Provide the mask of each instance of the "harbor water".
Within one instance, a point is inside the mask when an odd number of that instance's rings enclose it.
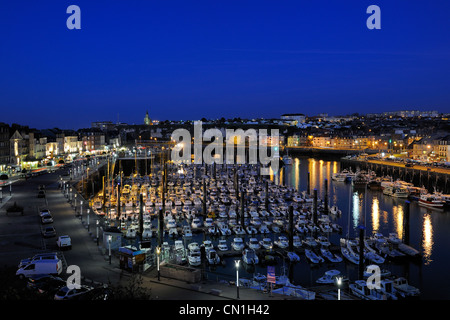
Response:
[[[401,240],[406,230],[409,235],[409,245],[421,253],[421,259],[415,260],[406,259],[398,262],[387,261],[379,267],[390,272],[395,276],[406,278],[411,285],[420,289],[420,299],[450,299],[450,276],[446,265],[450,262],[450,251],[446,248],[450,242],[450,212],[445,209],[436,210],[422,207],[415,201],[387,196],[380,190],[372,190],[365,188],[355,189],[350,182],[339,182],[331,180],[332,174],[340,171],[340,160],[327,160],[304,157],[293,157],[292,164],[283,167],[279,174],[271,176],[272,182],[295,188],[300,191],[308,190],[308,177],[310,193],[316,188],[319,199],[324,199],[328,190],[328,202],[330,207],[335,205],[342,211],[341,216],[331,218],[343,228],[342,233],[330,233],[328,238],[332,245],[339,246],[340,238],[359,238],[359,225],[363,224],[366,238],[378,232],[386,236],[394,232]],[[274,266],[276,275],[287,275],[293,284],[308,288],[320,286],[315,282],[328,270],[337,269],[351,281],[358,280],[358,265],[352,264],[345,260],[338,263],[325,262],[315,265],[309,263],[303,253],[299,262],[292,263],[276,255]],[[242,258],[238,255],[223,258],[222,264],[215,266],[206,266],[205,273],[208,278],[214,280],[232,281],[236,279],[235,260]],[[250,279],[259,274],[267,276],[267,265],[259,265],[247,267],[240,264],[239,277]],[[211,240],[216,247],[219,239],[226,239],[230,249],[232,239],[237,235],[224,236],[211,238],[203,233],[195,233],[189,241],[201,244],[203,240]],[[241,235],[245,243],[252,236],[260,240],[267,237],[276,240],[279,234],[270,233],[266,235]],[[409,223],[405,224],[405,207],[409,206]],[[164,240],[173,245],[175,239],[166,235]],[[158,219],[154,219],[153,224],[156,229]],[[152,245],[156,246],[156,239],[152,238]]]

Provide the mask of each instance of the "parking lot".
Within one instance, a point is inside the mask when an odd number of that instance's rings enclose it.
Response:
[[[114,276],[117,268],[111,267],[100,249],[90,235],[85,225],[81,223],[80,218],[77,217],[74,209],[59,187],[59,181],[61,176],[65,177],[65,169],[60,169],[52,173],[46,173],[26,180],[22,179],[12,184],[11,197],[8,192],[3,191],[3,201],[0,205],[0,266],[9,266],[16,267],[21,259],[30,257],[37,253],[55,251],[59,252],[62,259],[64,273],[68,265],[76,265],[80,267],[83,278],[88,278],[94,281],[106,283]],[[73,245],[70,250],[60,251],[56,241],[59,235],[70,235]],[[53,218],[53,222],[48,224],[42,224],[39,212],[40,208],[48,208]],[[42,228],[46,226],[53,226],[56,231],[56,236],[45,238],[42,233]],[[19,213],[6,213],[6,209],[15,203],[24,208],[23,215]],[[45,197],[38,197],[40,186],[44,186],[45,192]],[[90,217],[94,223],[94,217]],[[117,276],[121,272],[117,270]]]

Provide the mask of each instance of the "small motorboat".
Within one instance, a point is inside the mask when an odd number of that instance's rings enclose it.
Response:
[[[300,261],[300,257],[294,252],[289,252],[287,253],[288,259],[292,262],[298,262]]]
[[[342,282],[343,281],[348,281],[348,278],[344,276],[342,276],[341,272],[338,270],[332,269],[334,270],[330,270],[326,271],[324,275],[318,279],[317,278],[316,283],[325,284],[335,284],[338,278],[340,278]]]
[[[310,262],[316,264],[324,262],[324,258],[323,258],[315,253],[315,252],[310,249],[305,249],[305,255]]]

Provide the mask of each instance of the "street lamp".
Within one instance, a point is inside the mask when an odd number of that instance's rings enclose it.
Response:
[[[159,246],[156,248],[157,254],[157,269],[158,281],[160,281],[160,256],[161,248]]]
[[[340,298],[340,287],[342,283],[342,277],[336,277],[336,281],[335,279],[336,284],[338,287],[338,300],[342,300]]]
[[[82,212],[83,206],[83,202],[81,199],[80,204],[80,216],[82,222]]]
[[[112,236],[110,235],[108,235],[108,239],[109,253],[109,264],[111,264],[111,246]]]
[[[96,232],[97,246],[99,245],[99,221],[97,217],[96,224]]]
[[[88,207],[87,212],[87,219],[88,233],[90,230],[90,210]]]
[[[236,281],[237,295],[237,299],[239,299],[239,268],[240,260],[235,260],[236,272]]]

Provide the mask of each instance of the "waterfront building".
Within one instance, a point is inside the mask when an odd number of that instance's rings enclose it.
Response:
[[[291,114],[285,114],[281,115],[281,119],[285,120],[289,120],[291,122],[291,126],[292,125],[298,126],[300,124],[301,124],[305,123],[306,119],[306,117],[304,114],[298,113],[293,113]]]
[[[8,165],[9,165],[10,161],[10,128],[8,124],[4,123],[0,123],[0,170],[1,172],[5,172]]]

